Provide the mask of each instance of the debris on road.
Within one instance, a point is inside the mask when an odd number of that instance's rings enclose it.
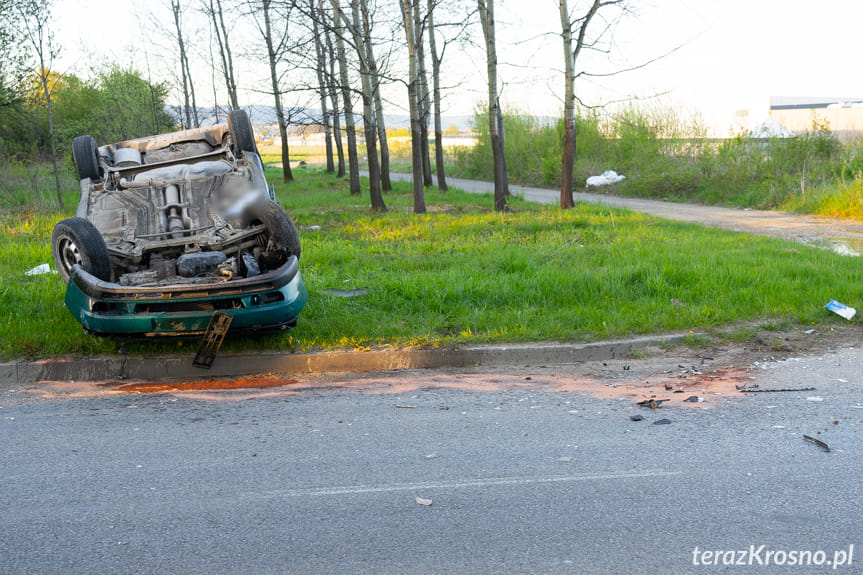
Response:
[[[671,424],[672,422],[671,420],[667,419],[661,419],[654,422],[654,425],[662,425]]]
[[[645,406],[650,408],[655,409],[661,406],[663,402],[670,400],[666,399],[656,399],[652,398],[638,402],[638,405]]]
[[[700,397],[693,395],[682,401],[686,402],[695,403],[700,403],[705,401],[704,397]]]
[[[210,369],[213,363],[233,319],[233,315],[220,311],[216,311],[211,318],[208,326],[200,343],[195,357],[192,366],[205,369]]]
[[[414,409],[417,407],[415,405],[397,404],[396,404],[395,408]]]
[[[806,398],[808,402],[809,401],[815,402],[819,402],[823,401],[823,398],[815,396],[810,396]]]
[[[820,440],[815,438],[808,435],[802,435],[803,439],[811,442],[815,444],[823,449],[827,452],[830,452],[830,448],[828,444]]]
[[[432,499],[427,499],[417,496],[415,499],[417,504],[424,506],[431,506],[432,504]]]
[[[829,303],[825,305],[825,309],[833,312],[849,321],[853,318],[857,310],[833,299],[831,299]]]
[[[789,392],[812,391],[816,389],[815,387],[789,388],[761,388],[756,384],[751,386],[744,385],[740,386],[736,386],[738,390],[746,393],[767,392]]]
[[[644,420],[644,417],[640,415],[631,415],[630,418],[631,421],[640,421]]]

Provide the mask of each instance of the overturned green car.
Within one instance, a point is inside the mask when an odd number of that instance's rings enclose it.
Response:
[[[142,338],[165,336],[193,336],[204,333],[215,311],[231,315],[230,333],[293,328],[309,296],[299,270],[300,240],[292,219],[276,201],[267,183],[248,117],[243,111],[230,112],[227,123],[126,141],[98,147],[91,136],[80,136],[73,141],[73,157],[82,192],[75,217],[58,222],[52,234],[52,253],[60,276],[67,284],[65,305],[87,333],[104,336]]]

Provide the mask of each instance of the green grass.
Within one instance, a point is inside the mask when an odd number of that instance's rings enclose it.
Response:
[[[840,322],[821,308],[832,297],[853,305],[863,294],[863,270],[858,259],[788,242],[670,222],[637,213],[584,204],[567,211],[512,200],[513,213],[494,213],[491,197],[427,190],[428,215],[413,215],[410,185],[399,183],[385,197],[390,213],[379,215],[370,213],[368,195],[350,197],[346,183],[314,169],[297,169],[295,183],[276,186],[277,196],[298,223],[304,250],[300,268],[312,295],[296,329],[282,334],[227,340],[223,350],[301,350],[390,346],[403,347],[542,340],[580,342],[659,332],[709,330],[750,321],[783,325]],[[4,208],[0,221],[0,359],[114,353],[116,341],[87,336],[63,307],[64,286],[56,275],[25,277],[23,272],[50,259],[50,233],[55,222],[69,215],[41,204],[30,209]],[[131,345],[131,353],[160,353],[195,349],[195,342]],[[322,293],[325,288],[367,288],[367,295],[343,299]],[[268,177],[277,183],[279,170],[268,169]],[[311,225],[322,225],[320,232],[301,229]]]

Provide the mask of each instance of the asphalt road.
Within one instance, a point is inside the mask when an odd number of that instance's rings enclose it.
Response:
[[[550,391],[537,376],[520,385],[494,385],[501,375],[474,373],[469,384],[452,374],[455,387],[409,383],[413,373],[394,381],[395,373],[363,379],[362,385],[299,382],[287,387],[240,391],[135,393],[69,383],[0,391],[0,573],[145,573],[224,574],[314,573],[863,573],[863,526],[860,482],[863,466],[863,381],[859,368],[863,353],[848,350],[817,357],[759,364],[748,373],[763,388],[817,387],[814,391],[761,393],[735,398],[708,394],[705,404],[650,410],[627,398],[601,399],[582,392]],[[751,565],[741,566],[704,565],[706,550],[728,552]],[[789,567],[791,553],[825,563]],[[807,433],[830,444],[830,453],[801,437]],[[760,565],[781,558],[787,565]]]

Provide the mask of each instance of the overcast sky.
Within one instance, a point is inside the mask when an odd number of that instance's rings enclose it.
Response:
[[[767,118],[769,96],[834,96],[863,98],[863,76],[859,72],[859,29],[863,20],[863,1],[854,0],[647,0],[633,2],[635,13],[625,18],[617,28],[610,56],[591,55],[582,62],[589,72],[606,73],[636,65],[677,50],[643,69],[615,76],[582,81],[577,88],[585,101],[594,104],[633,97],[674,107],[683,114],[699,113],[715,134],[721,135],[735,124],[740,110],[748,110],[750,124]],[[559,29],[558,0],[496,0],[500,53],[503,102],[537,115],[558,115],[562,109],[562,51]],[[170,26],[170,11],[155,0],[57,0],[54,26],[63,51],[59,67],[85,76],[90,61],[114,60],[124,64],[134,61],[143,71],[147,52],[155,75],[167,75],[172,62],[158,62],[157,50],[143,50],[148,36],[139,32],[143,14],[159,13]],[[448,93],[446,105],[448,114],[469,114],[487,92],[483,85],[485,63],[480,52],[453,50],[447,55],[448,81],[461,87]],[[252,90],[266,80],[265,70],[244,66],[239,69],[239,84],[247,89],[241,103],[270,104],[270,97]],[[193,66],[201,72],[198,102],[211,103],[210,75],[200,58]],[[391,88],[390,99],[403,101],[404,88]],[[586,3],[569,0],[573,9]],[[480,40],[481,32],[476,28],[473,38]],[[239,36],[243,27],[234,26]]]

